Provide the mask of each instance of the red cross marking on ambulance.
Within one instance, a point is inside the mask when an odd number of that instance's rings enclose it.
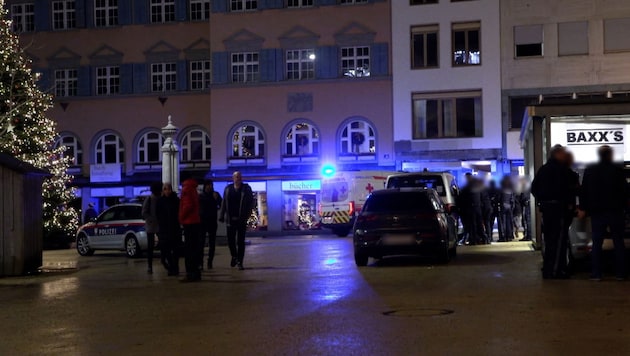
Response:
[[[376,188],[370,184],[372,183],[368,183],[368,185],[364,188],[370,193]]]

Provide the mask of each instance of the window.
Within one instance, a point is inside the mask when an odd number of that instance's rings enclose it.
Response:
[[[431,68],[435,68],[439,66],[438,43],[438,25],[433,25],[429,26],[417,26],[411,28],[411,53],[412,69]]]
[[[287,132],[285,140],[285,154],[289,156],[319,155],[319,133],[317,129],[308,123],[301,122],[293,125]]]
[[[413,94],[413,122],[412,126],[414,139],[457,137],[478,137],[482,135],[481,91],[473,92],[438,93],[426,94]]]
[[[71,29],[76,27],[75,0],[62,0],[60,1],[53,1],[52,4],[53,26],[53,30],[58,30]]]
[[[156,131],[150,131],[141,136],[140,140],[138,141],[137,152],[137,163],[141,164],[156,163],[161,162],[161,148],[164,142],[164,139],[160,132]]]
[[[314,0],[288,0],[287,7],[290,8],[291,8],[312,7],[314,4]]]
[[[344,5],[357,4],[367,3],[369,1],[367,0],[340,0],[340,4]]]
[[[66,148],[62,155],[65,157],[71,157],[71,166],[79,166],[83,164],[83,156],[82,147],[80,142],[77,137],[71,134],[67,133],[62,135],[55,141],[55,148],[59,147],[63,145]]]
[[[526,107],[529,106],[538,104],[538,97],[534,96],[527,96],[525,97],[512,97],[509,99],[510,111],[510,122],[509,122],[511,130],[519,130],[521,129],[525,111]]]
[[[259,7],[257,5],[258,1],[256,0],[230,0],[230,10],[234,12],[247,11],[255,10]]]
[[[589,50],[588,33],[588,21],[582,22],[558,23],[558,53],[560,56],[573,55],[581,55],[588,54]]]
[[[620,18],[616,19],[604,19],[604,49],[605,53],[630,51],[630,36],[628,36],[630,29],[630,18]]]
[[[528,25],[526,26],[515,26],[514,29],[515,55],[516,58],[531,57],[538,57],[543,56],[543,25]]]
[[[190,0],[190,17],[192,21],[197,21],[208,20],[210,15],[210,0]]]
[[[94,18],[96,27],[107,27],[114,26],[118,25],[118,0],[95,0],[95,16]]]
[[[287,50],[286,55],[286,76],[288,80],[295,80],[314,79],[314,66],[315,54],[313,49],[301,49],[299,50]]]
[[[200,90],[209,89],[211,82],[211,62],[208,60],[201,61],[190,61],[190,76],[191,90]]]
[[[341,146],[341,155],[354,155],[365,154],[374,155],[376,151],[376,139],[374,130],[370,124],[362,120],[357,120],[349,123],[343,128],[340,140]]]
[[[95,164],[117,164],[124,163],[124,146],[122,140],[118,135],[111,133],[106,133],[99,137],[95,146]]]
[[[410,5],[419,5],[430,4],[434,4],[438,3],[438,0],[410,0]]]
[[[458,23],[452,25],[452,40],[453,62],[453,66],[474,65],[480,65],[481,61],[480,42],[480,22],[474,22],[472,23]]]
[[[11,10],[12,30],[19,33],[24,32],[31,32],[35,30],[34,19],[34,4],[30,3],[26,3],[22,4],[15,4],[11,6]]]
[[[342,72],[345,77],[365,77],[370,76],[370,54],[369,47],[365,46],[363,47],[345,47],[341,48],[341,56]]]
[[[151,65],[151,86],[153,92],[168,91],[175,91],[176,89],[177,74],[176,71],[176,63],[155,63]]]
[[[196,129],[188,132],[184,135],[181,143],[182,161],[186,162],[199,161],[210,161],[211,157],[211,151],[210,138],[203,130]]]
[[[109,66],[105,67],[96,67],[96,91],[97,95],[112,95],[120,93],[120,68],[117,66]]]
[[[175,0],[151,0],[151,23],[160,23],[171,22],[175,21]]]
[[[232,82],[239,83],[258,82],[259,72],[259,54],[256,52],[241,52],[239,53],[233,53],[231,57],[232,59],[231,63],[232,73]]]
[[[263,131],[258,127],[252,124],[249,124],[238,127],[232,134],[232,148],[231,157],[236,158],[260,158],[265,156],[265,139]]]
[[[78,84],[77,71],[76,69],[63,69],[61,70],[55,70],[55,94],[57,97],[61,97],[76,96]]]

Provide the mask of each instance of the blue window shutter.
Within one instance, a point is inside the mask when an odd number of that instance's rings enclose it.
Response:
[[[134,16],[134,23],[137,24],[144,24],[148,23],[148,5],[147,0],[134,0],[134,10],[133,8]]]
[[[176,6],[175,10],[176,14],[176,20],[179,21],[186,21],[188,18],[188,14],[187,16],[188,10],[187,6],[189,1],[185,0],[176,0]]]
[[[337,4],[337,0],[315,0],[315,6],[336,5]]]
[[[148,67],[146,63],[137,63],[133,65],[133,93],[144,93],[148,92]]]
[[[389,74],[389,48],[387,43],[376,43],[371,46],[371,62],[370,75],[375,76],[383,76]]]
[[[316,77],[319,79],[330,79],[339,77],[339,50],[337,46],[324,46],[316,48],[316,58],[315,65]]]
[[[269,82],[277,80],[277,49],[264,49],[260,51],[260,77],[262,82]]]
[[[133,94],[133,65],[129,63],[125,63],[120,65],[120,82],[121,86],[120,88],[121,94]]]
[[[36,84],[41,91],[49,93],[52,92],[52,74],[50,69],[46,69],[38,68],[33,70],[33,72],[38,73],[40,73],[39,79]]]
[[[95,24],[94,19],[94,1],[92,0],[85,0],[85,27],[92,28],[93,28]]]
[[[228,52],[214,52],[212,55],[212,80],[213,84],[223,84],[228,83]]]
[[[47,31],[51,29],[51,23],[50,2],[47,0],[36,0],[34,5],[35,5],[34,13],[35,21],[35,31]]]
[[[75,0],[75,9],[76,27],[79,28],[85,28],[86,26],[86,9],[85,5],[86,0]]]
[[[283,8],[284,6],[284,0],[258,0],[258,5],[260,9],[276,9]]]
[[[187,62],[186,60],[182,60],[177,62],[177,90],[180,91],[184,91],[188,90],[188,83]]]
[[[230,0],[213,0],[212,3],[212,12],[217,13],[224,13],[228,11],[228,1]]]
[[[119,1],[118,4],[118,21],[119,25],[127,25],[132,24],[132,5],[130,0],[126,1]]]
[[[79,96],[91,96],[91,82],[92,84],[90,66],[80,66],[77,71],[77,77],[78,81],[77,94]]]
[[[276,81],[281,81],[285,80],[285,71],[286,69],[284,59],[284,50],[282,49],[276,49]]]

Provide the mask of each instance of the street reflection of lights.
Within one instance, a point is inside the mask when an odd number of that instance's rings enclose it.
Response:
[[[76,294],[79,286],[79,282],[78,278],[74,277],[70,277],[54,281],[43,283],[40,293],[41,297],[45,299],[61,299],[70,297]]]

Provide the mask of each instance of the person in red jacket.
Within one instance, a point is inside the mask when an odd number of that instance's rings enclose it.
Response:
[[[200,269],[201,261],[199,261],[199,251],[201,234],[200,233],[200,212],[199,195],[197,189],[198,183],[194,178],[189,178],[182,183],[182,187],[179,211],[179,222],[183,227],[185,243],[185,254],[186,278],[182,281],[189,282],[201,280],[201,273]]]

